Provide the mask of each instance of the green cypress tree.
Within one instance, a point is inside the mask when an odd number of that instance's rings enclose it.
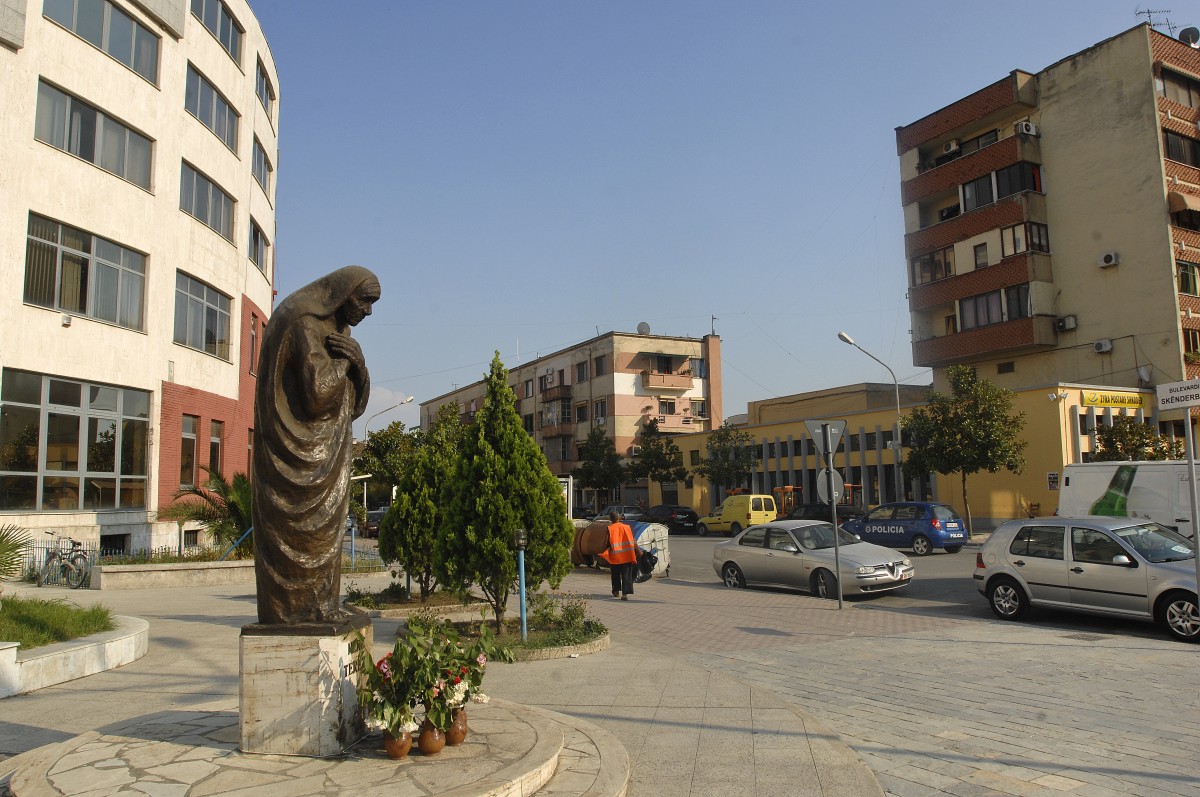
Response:
[[[532,590],[545,580],[555,589],[571,568],[570,553],[574,532],[566,513],[566,504],[557,478],[549,471],[545,456],[522,426],[506,371],[497,351],[485,381],[486,391],[483,405],[460,445],[455,475],[443,493],[444,514],[437,542],[436,571],[440,583],[453,590],[465,591],[474,584],[493,608],[497,629],[501,628],[507,599],[517,579],[517,562],[513,542],[514,532],[521,527],[529,533],[525,557],[527,586]]]
[[[453,477],[457,463],[457,455],[465,430],[454,405],[443,405],[425,432],[413,432],[405,466],[397,469],[399,475],[396,500],[380,524],[379,552],[385,562],[397,561],[418,584],[423,603],[438,585],[434,564],[437,533],[443,517],[442,493]]]

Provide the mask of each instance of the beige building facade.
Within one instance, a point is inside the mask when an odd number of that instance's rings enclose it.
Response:
[[[674,435],[719,427],[723,420],[720,339],[716,334],[701,338],[677,337],[613,331],[509,368],[509,379],[525,429],[542,448],[552,472],[564,477],[580,464],[579,448],[593,428],[601,426],[626,464],[640,455],[638,441],[643,425],[653,419],[663,433]],[[440,406],[456,403],[466,421],[482,408],[486,387],[482,380],[421,403],[421,426],[426,429]],[[608,499],[631,504],[650,499],[645,485],[632,484]],[[594,498],[578,489],[575,503],[590,503]]]

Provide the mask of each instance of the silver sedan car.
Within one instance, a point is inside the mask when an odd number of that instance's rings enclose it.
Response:
[[[893,550],[865,542],[827,522],[810,520],[781,520],[749,527],[735,537],[714,546],[713,568],[727,586],[737,588],[752,584],[773,585],[803,588],[822,598],[836,597],[834,534],[838,534],[843,596],[897,589],[911,583],[914,572],[910,559]]]
[[[1200,612],[1198,608],[1194,542],[1161,525],[1132,517],[1092,517],[1073,518],[1053,517],[1014,520],[1003,524],[994,531],[977,555],[974,580],[997,616],[1008,621],[1021,618],[1032,605],[1158,621],[1177,640],[1200,641]]]

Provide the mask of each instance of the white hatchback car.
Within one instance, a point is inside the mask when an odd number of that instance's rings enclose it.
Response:
[[[1194,542],[1159,524],[1136,518],[1091,516],[1076,518],[1052,517],[1013,520],[1003,524],[992,534],[977,555],[974,576],[977,586],[997,616],[1008,621],[1021,618],[1032,605],[1158,621],[1176,640],[1200,641],[1200,611],[1197,606],[1197,584]]]

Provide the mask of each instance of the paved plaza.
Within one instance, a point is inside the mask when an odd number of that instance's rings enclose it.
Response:
[[[930,609],[891,609],[886,599],[838,604],[784,591],[724,589],[721,585],[655,578],[624,603],[608,596],[608,574],[579,570],[562,587],[590,597],[589,610],[613,630],[610,650],[578,658],[493,666],[485,688],[496,698],[567,714],[595,724],[620,738],[632,763],[631,795],[898,795],[1021,796],[1200,795],[1199,648],[1172,641],[1150,625],[1109,629],[1102,623],[1055,615],[1017,624]],[[100,593],[41,590],[64,598],[103,601],[119,613],[145,617],[152,624],[149,655],[127,667],[4,701],[0,713],[0,758],[69,739],[103,725],[156,712],[193,709],[237,697],[237,633],[254,614],[254,598],[248,586]],[[388,640],[395,624],[377,624],[376,640]]]

